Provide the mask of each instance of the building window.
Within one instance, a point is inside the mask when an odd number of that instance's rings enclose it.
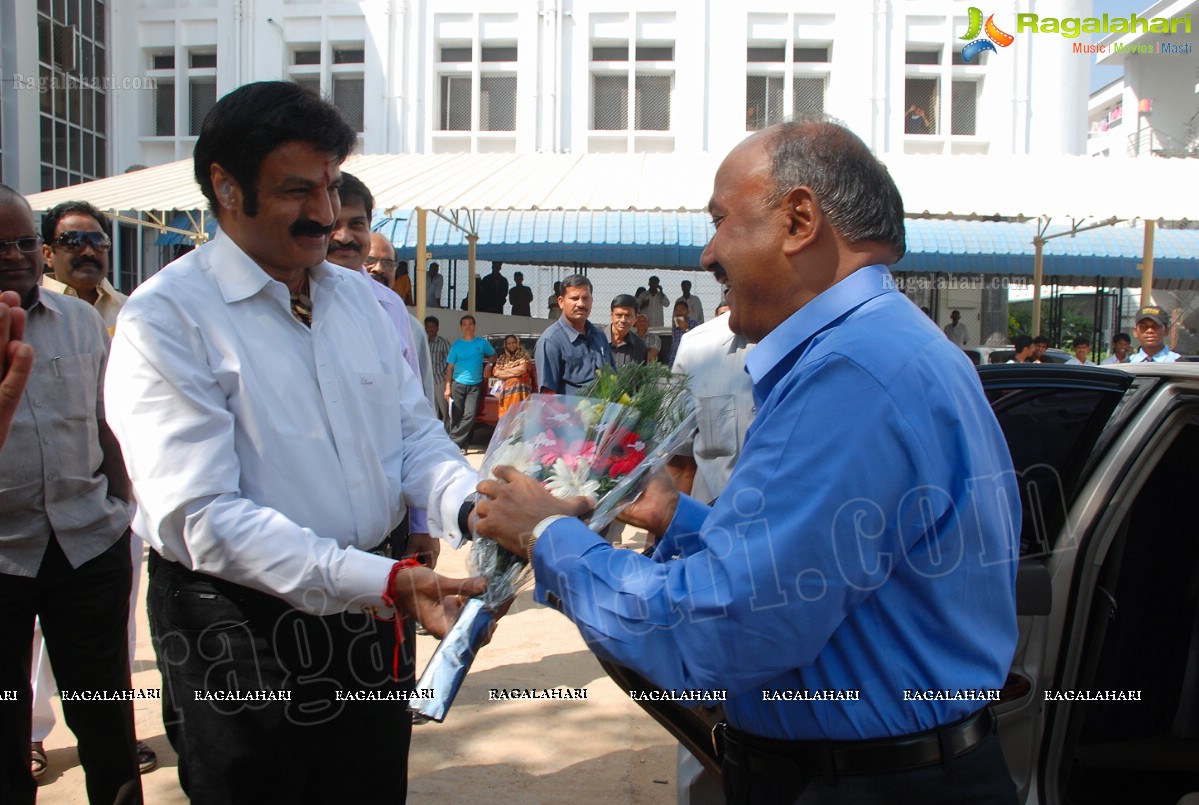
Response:
[[[981,66],[964,64],[956,52],[947,53],[942,47],[912,45],[905,52],[906,65],[903,126],[905,135],[930,135],[960,137],[973,137],[978,135],[977,118],[978,103],[982,87]]]
[[[329,100],[340,112],[344,120],[357,132],[362,133],[365,127],[365,83],[364,74],[365,50],[362,43],[346,43],[323,46],[317,43],[293,45],[288,72],[288,79]]]
[[[518,49],[514,43],[489,42],[480,44],[477,61],[473,44],[455,43],[442,43],[439,49],[438,71],[439,101],[438,130],[465,132],[512,132],[516,131],[517,85],[516,65]]]
[[[775,43],[752,43],[747,47],[746,106],[746,131],[759,130],[791,118],[823,115],[832,48],[827,44],[807,43],[791,48]],[[791,86],[787,89],[788,79]]]
[[[951,116],[951,135],[959,135],[972,136],[977,134],[976,121],[977,98],[980,86],[978,81],[966,79],[954,79],[952,83]]]
[[[633,60],[629,59],[629,44],[606,43],[592,44],[592,104],[591,127],[596,131],[671,131],[671,111],[674,77],[674,43],[649,43],[637,42],[633,48]],[[629,108],[630,92],[633,98],[633,115],[630,121]]]
[[[39,2],[36,9],[38,78],[48,89],[39,94],[40,165],[43,191],[107,176],[107,93],[104,81],[96,79],[107,75],[105,20],[107,7],[102,0],[56,0],[52,2]]]
[[[904,128],[905,134],[925,135],[938,133],[939,78],[906,78],[905,83],[905,100],[906,108],[904,120]]]

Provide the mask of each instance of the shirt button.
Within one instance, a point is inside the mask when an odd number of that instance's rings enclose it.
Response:
[[[44,441],[44,443],[48,445],[51,441],[50,437],[45,437],[43,441]]]

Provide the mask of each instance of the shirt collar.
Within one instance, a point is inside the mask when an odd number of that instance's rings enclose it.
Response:
[[[587,338],[593,326],[589,320],[585,322],[584,331],[581,333],[574,329],[564,316],[560,316],[555,322],[556,325],[560,326],[566,334],[569,340],[573,343],[577,342],[580,338]]]
[[[895,283],[886,266],[875,264],[857,270],[820,294],[795,312],[759,342],[755,348],[746,355],[746,367],[756,388],[787,358],[805,347],[814,336],[865,302],[884,293],[896,292]],[[762,391],[763,397],[770,391],[765,387]]]
[[[232,303],[249,298],[268,286],[273,279],[229,237],[218,227],[213,239],[202,247],[210,250],[209,265],[220,267],[213,271],[213,275],[226,303]],[[313,285],[323,285],[327,282],[340,280],[333,271],[339,267],[323,262],[310,269],[310,280]]]
[[[40,286],[35,286],[32,291],[33,295],[33,299],[28,311],[32,313],[40,308],[56,315],[62,316],[62,298],[63,294],[49,293],[45,293]]]
[[[41,282],[42,286],[52,291],[65,295],[78,297],[78,294],[74,288],[58,280],[49,274],[43,274]],[[107,277],[103,277],[97,289],[100,299],[103,300],[111,297],[117,292],[111,284]]]

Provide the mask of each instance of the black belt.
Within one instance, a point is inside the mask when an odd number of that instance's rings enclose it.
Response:
[[[751,773],[770,775],[799,772],[826,777],[903,771],[936,765],[965,754],[979,745],[993,731],[994,719],[988,707],[964,719],[921,733],[893,738],[861,741],[790,741],[770,739],[749,734],[725,724],[716,725],[713,735],[719,753]]]

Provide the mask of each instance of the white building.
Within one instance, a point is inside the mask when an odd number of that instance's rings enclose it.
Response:
[[[249,80],[290,79],[321,89],[361,131],[363,152],[723,152],[754,128],[802,112],[825,111],[843,119],[878,152],[961,154],[1083,153],[1085,147],[1084,102],[1089,67],[1055,36],[1017,36],[1015,44],[964,63],[961,37],[969,26],[970,1],[920,0],[887,4],[857,0],[825,5],[769,0],[699,4],[686,0],[530,0],[505,4],[476,0],[368,0],[351,3],[306,3],[276,0],[53,0],[54,5],[89,3],[108,18],[108,72],[138,82],[115,81],[106,95],[109,148],[97,176],[189,157],[202,117],[220,95]],[[1014,31],[1015,15],[1033,5],[1024,0],[991,7],[1001,28]],[[4,69],[33,75],[37,56],[28,45]],[[927,112],[927,133],[905,127],[905,113],[913,103]],[[1054,11],[1062,15],[1088,15],[1090,3],[1066,0]],[[18,175],[23,190],[48,189],[41,176]],[[36,93],[28,93],[16,114],[36,118]]]
[[[190,157],[201,121],[218,97],[247,81],[290,79],[321,90],[361,132],[360,150],[366,153],[610,152],[723,153],[753,130],[795,115],[822,111],[841,118],[879,153],[956,155],[1081,154],[1086,150],[1086,91],[1090,59],[1071,53],[1068,41],[1053,35],[1021,35],[966,64],[961,53],[974,11],[969,0],[848,0],[835,4],[773,0],[697,3],[692,0],[437,0],[370,0],[322,3],[265,0],[39,0],[40,7],[91,4],[108,34],[106,110],[91,173],[53,162],[58,141],[38,137],[34,120],[46,121],[47,103],[37,93],[0,91],[4,123],[3,176],[26,192]],[[5,24],[4,72],[36,73],[40,59],[31,36],[51,15],[22,8],[15,29]],[[141,274],[125,267],[154,252],[153,235],[122,225],[119,287],[129,287]],[[977,333],[984,303],[972,292],[931,301],[941,318],[957,307]],[[1014,34],[1016,15],[1034,8],[1031,0],[987,6],[999,28]],[[1090,0],[1060,0],[1054,12],[1074,16],[1090,14]],[[60,41],[87,44],[84,26],[75,31],[69,14]],[[9,137],[12,114],[24,135],[15,150]],[[27,155],[39,148],[47,169],[33,170]],[[68,75],[67,67],[40,61],[48,75]],[[86,71],[86,56],[72,66]]]
[[[1180,30],[1166,38],[1157,32],[1139,30],[1125,34],[1113,34],[1099,41],[1102,52],[1097,55],[1097,64],[1122,67],[1122,77],[1092,94],[1088,106],[1089,133],[1086,153],[1097,156],[1126,157],[1199,157],[1199,3],[1192,0],[1163,0],[1138,13],[1141,18],[1178,18],[1190,15],[1196,23],[1191,32]]]

